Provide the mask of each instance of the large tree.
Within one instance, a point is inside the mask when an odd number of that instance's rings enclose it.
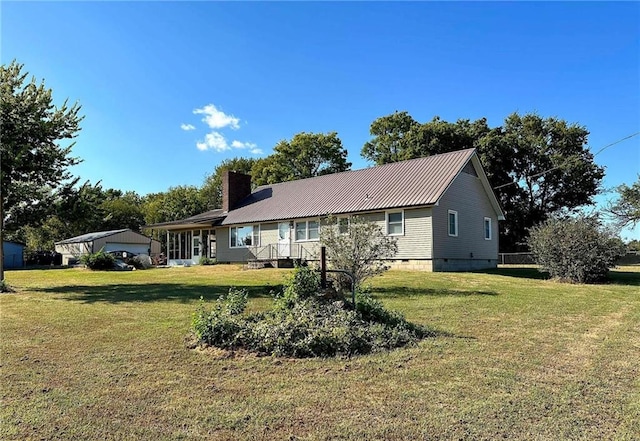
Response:
[[[2,135],[0,139],[1,172],[0,179],[0,243],[6,226],[9,232],[17,231],[18,227],[39,221],[46,213],[47,200],[62,183],[71,177],[68,167],[78,163],[80,159],[70,156],[74,142],[63,142],[72,139],[78,135],[82,118],[79,114],[81,108],[77,103],[69,106],[66,99],[60,108],[54,105],[51,89],[47,89],[43,82],[37,83],[35,77],[27,81],[28,74],[23,71],[23,65],[15,61],[7,65],[1,65],[0,70],[1,95],[0,104],[0,119]],[[0,281],[4,278],[2,263],[2,255],[0,246]]]
[[[349,170],[352,164],[347,161],[347,150],[343,148],[342,143],[335,132],[325,133],[310,133],[302,132],[297,134],[290,140],[280,141],[274,148],[274,154],[255,163],[252,169],[253,182],[257,185],[269,184],[306,178]]]
[[[519,115],[515,113],[508,116],[501,127],[490,128],[485,118],[474,121],[462,120],[452,123],[444,121],[437,117],[423,124],[413,123],[413,119],[405,112],[396,113],[376,119],[371,126],[372,140],[365,144],[361,152],[364,157],[378,164],[432,155],[472,147],[477,149],[491,183],[506,213],[507,220],[502,223],[500,247],[502,251],[516,251],[525,246],[528,229],[545,220],[549,215],[562,209],[572,209],[593,203],[593,197],[597,194],[604,170],[593,162],[593,156],[586,146],[588,134],[587,128],[555,118],[543,118],[536,114]]]

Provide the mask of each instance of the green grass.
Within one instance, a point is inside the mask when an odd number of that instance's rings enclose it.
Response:
[[[241,271],[235,265],[105,273],[82,270],[8,271],[5,278],[18,292],[0,295],[1,378],[0,438],[9,440],[46,439],[217,439],[299,440],[370,439],[605,439],[640,440],[640,269],[634,266],[615,271],[613,283],[595,286],[562,284],[546,280],[529,268],[501,269],[483,273],[425,273],[392,271],[373,281],[374,294],[390,308],[401,310],[409,319],[443,331],[441,337],[425,340],[416,347],[350,359],[281,359],[212,350],[190,350],[186,342],[191,318],[200,296],[211,299],[233,286],[247,288],[251,294],[250,310],[262,310],[270,304],[269,290],[279,289],[284,270]]]

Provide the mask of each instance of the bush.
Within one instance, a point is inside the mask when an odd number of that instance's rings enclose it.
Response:
[[[609,269],[615,266],[615,262],[625,253],[623,242],[611,232],[604,229],[597,217],[583,215],[578,217],[552,218],[532,229],[529,238],[529,245],[537,264],[553,278],[576,283],[596,283],[606,279]]]
[[[114,256],[110,254],[105,253],[103,249],[95,253],[83,255],[81,255],[80,262],[90,269],[93,270],[109,270],[114,268],[115,260]]]
[[[206,257],[208,256],[204,256],[200,258],[199,263],[201,265],[207,266],[208,265],[214,265],[216,264],[216,260],[214,258]]]
[[[421,339],[435,334],[423,327],[407,322],[401,314],[388,311],[367,293],[359,293],[357,310],[350,309],[345,302],[327,299],[318,295],[320,283],[318,272],[300,266],[285,284],[282,294],[275,299],[273,309],[267,312],[243,316],[247,301],[246,292],[232,289],[227,296],[217,299],[212,309],[207,311],[202,302],[193,319],[193,330],[200,343],[227,349],[242,348],[259,353],[279,356],[312,357],[350,356],[399,347],[414,343]]]

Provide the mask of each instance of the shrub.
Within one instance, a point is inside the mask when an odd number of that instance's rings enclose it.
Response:
[[[201,296],[199,307],[192,317],[192,328],[199,341],[206,344],[224,348],[232,348],[238,345],[237,339],[240,337],[243,326],[243,321],[240,316],[244,311],[246,307],[248,296],[246,290],[238,290],[230,287],[228,295],[219,297],[216,301],[212,310],[208,312],[204,307],[204,301]]]
[[[545,271],[549,272],[551,277],[576,283],[593,283],[602,281],[606,279],[609,269],[615,266],[616,260],[624,254],[624,247],[621,241],[611,232],[603,228],[598,218],[594,216],[581,215],[576,217],[552,218],[532,229],[528,242],[537,264]]]
[[[199,263],[201,265],[214,265],[216,264],[216,260],[214,258],[206,257],[208,256],[204,256],[200,258]]]
[[[108,270],[113,269],[115,263],[115,259],[113,255],[107,253],[106,254],[103,249],[95,253],[87,254],[81,256],[80,261],[83,264],[87,267],[92,270]]]
[[[330,268],[349,271],[354,277],[356,288],[360,286],[366,279],[382,273],[389,269],[386,260],[394,257],[398,250],[396,237],[388,236],[382,228],[376,223],[359,216],[353,216],[349,219],[329,217],[323,225],[320,234],[320,243],[326,247]],[[337,276],[341,289],[347,289],[351,282],[345,275]]]
[[[407,322],[401,314],[384,310],[383,305],[366,293],[360,293],[358,306],[355,311],[342,301],[329,300],[319,295],[319,273],[308,268],[299,267],[287,281],[282,294],[275,299],[274,308],[267,312],[242,316],[247,300],[246,291],[230,290],[228,296],[218,298],[209,312],[202,303],[194,315],[192,323],[194,332],[200,343],[227,349],[242,348],[259,353],[278,356],[311,357],[350,356],[399,347],[415,343],[420,339],[434,334],[423,327]]]

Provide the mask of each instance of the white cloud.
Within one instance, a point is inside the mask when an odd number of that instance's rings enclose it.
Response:
[[[209,150],[214,150],[218,152],[222,152],[231,149],[223,135],[214,131],[207,134],[203,142],[198,142],[196,145],[198,149],[202,151]]]
[[[242,142],[237,140],[233,140],[231,144],[231,147],[239,149],[249,149],[250,153],[258,155],[263,153],[262,149],[258,148],[256,144],[255,143],[247,142]]]
[[[214,104],[208,104],[202,108],[193,110],[193,114],[203,114],[205,118],[201,119],[212,129],[219,129],[229,127],[235,130],[239,129],[240,119],[232,115],[227,115],[222,111],[217,109]]]
[[[187,131],[195,130],[195,126],[194,126],[191,124],[186,124],[184,123],[180,126],[182,130]]]

